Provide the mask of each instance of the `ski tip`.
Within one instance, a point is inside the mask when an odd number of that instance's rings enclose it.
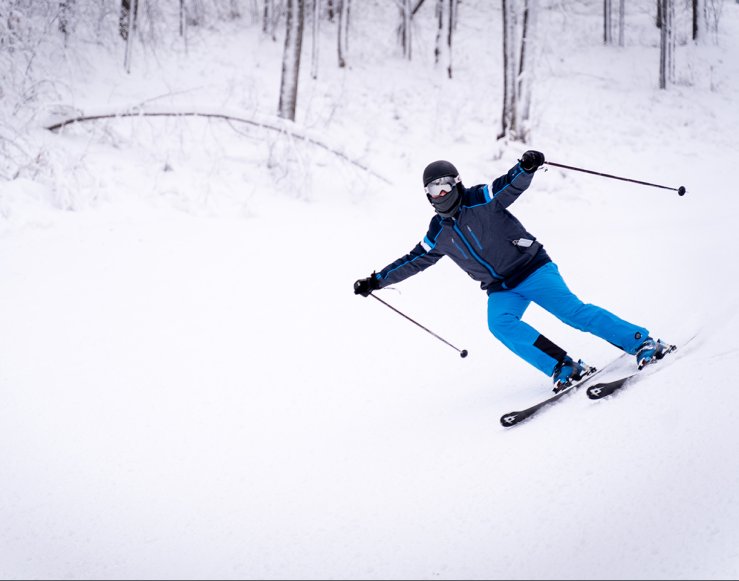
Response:
[[[602,390],[599,386],[594,386],[590,388],[586,392],[589,399],[594,400],[600,399],[603,397]]]
[[[500,422],[503,427],[509,427],[514,426],[516,422],[517,414],[506,414],[500,418]]]

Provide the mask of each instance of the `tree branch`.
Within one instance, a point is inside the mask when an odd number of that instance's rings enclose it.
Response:
[[[417,13],[424,1],[425,0],[418,0],[416,4],[413,8],[411,12],[412,17],[413,16]]]
[[[289,123],[283,120],[279,125],[225,114],[190,111],[180,112],[160,112],[131,111],[127,112],[109,113],[91,115],[81,115],[69,118],[45,127],[48,131],[58,132],[66,126],[83,122],[130,117],[199,117],[216,119],[247,124],[261,128],[289,134],[293,137],[315,146],[320,147],[388,184],[392,183],[360,162],[314,138],[303,134],[290,131]]]

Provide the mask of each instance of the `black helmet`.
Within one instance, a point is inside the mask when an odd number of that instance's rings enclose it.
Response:
[[[423,184],[425,188],[430,182],[439,178],[448,176],[457,177],[459,173],[453,164],[444,160],[440,160],[433,162],[426,167],[423,173]]]
[[[440,160],[431,163],[425,169],[423,173],[423,183],[426,190],[427,198],[439,215],[445,218],[453,217],[459,209],[462,199],[461,192],[464,188],[459,177],[459,173],[453,164],[444,160]],[[429,184],[441,178],[451,178],[448,183],[452,185],[451,190],[445,195],[436,198],[431,195],[428,188]]]

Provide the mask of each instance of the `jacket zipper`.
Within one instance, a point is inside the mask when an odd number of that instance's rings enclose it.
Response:
[[[487,269],[493,278],[499,280],[503,280],[503,277],[498,274],[489,263],[488,263],[479,256],[470,243],[464,236],[461,230],[456,223],[453,226],[454,231],[456,231],[462,241],[465,245],[469,251],[472,257],[481,265]]]

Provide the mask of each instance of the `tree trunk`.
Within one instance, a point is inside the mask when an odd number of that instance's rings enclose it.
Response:
[[[440,62],[445,51],[446,51],[446,64],[447,74],[450,79],[453,75],[452,62],[452,56],[453,34],[455,29],[457,8],[458,0],[437,0],[435,10],[435,14],[437,21],[437,26],[434,55],[436,65]]]
[[[501,118],[501,132],[497,135],[498,139],[509,139],[514,141],[527,142],[530,135],[530,116],[536,33],[535,32],[538,13],[538,0],[501,0],[503,17],[503,105]]]
[[[119,16],[119,32],[122,39],[128,41],[131,30],[132,31],[136,24],[138,8],[138,0],[121,0],[121,8]]]
[[[412,37],[411,33],[412,15],[412,11],[411,0],[399,0],[400,18],[399,35],[401,44],[403,51],[403,57],[410,61],[412,57]]]
[[[674,59],[675,41],[673,28],[674,16],[675,13],[674,0],[660,0],[661,4],[661,24],[660,47],[659,88],[666,89],[674,80]]]
[[[435,10],[435,15],[437,19],[437,28],[435,41],[434,60],[435,64],[439,63],[441,57],[442,47],[442,39],[444,24],[444,12],[445,0],[437,0]]]
[[[619,18],[618,22],[619,42],[619,46],[622,47],[625,45],[625,0],[619,0],[619,7],[618,14]]]
[[[132,47],[135,36],[136,26],[136,16],[138,9],[138,0],[125,0],[128,2],[130,1],[128,13],[128,23],[126,29],[126,46],[124,62],[124,67],[127,73],[130,73],[131,67]]]
[[[287,0],[286,32],[282,66],[282,73],[278,111],[278,116],[295,122],[302,43],[304,14],[304,0]]]
[[[516,44],[516,12],[517,4],[516,0],[501,0],[502,4],[503,30],[503,105],[501,119],[501,130],[498,139],[510,136],[515,139],[517,132],[517,122],[515,110],[515,104],[517,100],[516,90],[517,86],[516,79],[518,71],[517,53],[515,48]]]
[[[339,20],[338,24],[337,39],[338,63],[340,68],[345,68],[347,65],[348,31],[350,0],[336,0],[338,3],[338,16]]]
[[[313,4],[312,23],[312,40],[311,63],[311,76],[313,79],[317,79],[318,73],[319,38],[319,33],[321,0],[314,0]]]
[[[612,44],[612,4],[611,0],[603,0],[604,12],[604,32],[603,41],[606,46]]]
[[[65,45],[70,31],[70,17],[76,0],[60,0],[59,5],[59,16],[58,27],[60,32],[65,36]]]
[[[458,0],[449,0],[449,8],[448,31],[447,37],[448,57],[448,61],[447,68],[448,78],[452,78],[453,74],[452,63],[452,50],[453,34],[456,29]]]
[[[533,75],[535,51],[536,27],[538,11],[538,0],[525,0],[524,12],[518,80],[516,109],[518,121],[518,139],[525,143],[529,140],[530,132],[530,115],[532,95]]]
[[[700,4],[699,0],[692,0],[692,37],[693,41],[698,41],[700,28],[699,25],[700,9],[699,4]]]
[[[262,32],[272,37],[272,40],[276,41],[276,34],[278,15],[275,6],[275,0],[264,0],[264,5],[262,27]]]

